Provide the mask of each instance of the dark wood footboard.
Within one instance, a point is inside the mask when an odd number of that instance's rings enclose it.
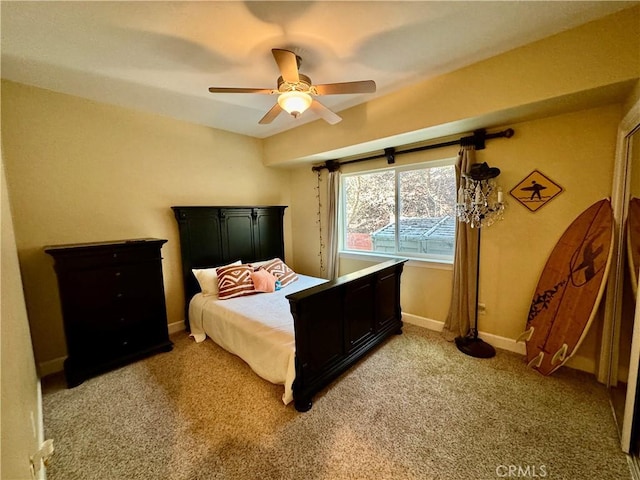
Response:
[[[287,296],[294,320],[296,351],[296,375],[293,390],[296,411],[308,411],[312,404],[312,396],[355,363],[368,352],[391,335],[401,333],[402,325],[400,301],[400,283],[401,275],[406,259],[396,259],[341,277],[332,281]]]

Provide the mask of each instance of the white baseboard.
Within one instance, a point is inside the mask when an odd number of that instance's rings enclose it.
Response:
[[[38,445],[42,446],[45,440],[44,419],[43,406],[42,387],[41,382],[42,381],[38,380],[37,385],[37,420],[36,418],[37,426],[37,439]],[[37,480],[46,480],[47,476],[46,471],[46,466],[42,465],[45,467],[40,469],[37,475]]]
[[[524,343],[517,343],[515,340],[479,331],[479,336],[488,343],[497,348],[524,355],[526,353],[526,349]],[[443,328],[444,322],[423,317],[403,312],[402,317],[403,321],[428,329],[440,332]]]
[[[443,328],[444,322],[439,321],[428,318],[415,315],[404,312],[402,312],[402,318],[403,322],[409,323],[418,326],[434,331],[441,332]]]
[[[183,331],[186,329],[185,322],[183,321],[179,321],[177,322],[169,323],[168,326],[169,335]]]
[[[517,342],[513,339],[500,336],[479,331],[479,336],[485,341],[495,347],[522,355],[526,355],[526,347],[524,342]],[[415,325],[431,330],[440,332],[443,328],[444,322],[423,317],[403,312],[402,315],[402,320],[407,323]],[[596,365],[594,360],[583,356],[576,355],[568,360],[566,366],[575,369],[594,374]]]
[[[526,353],[525,343],[517,342],[513,339],[487,333],[480,331],[479,336],[488,343],[498,348],[523,355]],[[443,328],[444,322],[403,312],[402,315],[402,320],[408,323],[422,327],[431,330],[440,332]],[[40,376],[42,377],[63,371],[63,364],[66,357],[62,357],[39,363],[39,368]],[[566,366],[591,373],[595,373],[595,360],[577,355],[568,360]],[[184,321],[179,321],[168,324],[168,330],[170,335],[186,330]]]
[[[60,372],[64,371],[64,362],[67,356],[63,356],[50,360],[38,363],[38,370],[40,378],[46,377],[46,376]]]

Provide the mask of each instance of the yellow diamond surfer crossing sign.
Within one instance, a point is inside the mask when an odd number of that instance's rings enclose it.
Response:
[[[531,211],[534,212],[540,208],[558,195],[563,191],[562,187],[558,185],[543,174],[537,170],[534,170],[511,190],[510,194],[523,205]]]

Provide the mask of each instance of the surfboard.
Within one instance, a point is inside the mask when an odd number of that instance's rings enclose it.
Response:
[[[565,231],[550,254],[541,275],[530,306],[526,331],[517,339],[526,341],[526,360],[529,366],[536,369],[543,375],[549,375],[566,363],[583,341],[594,318],[604,291],[613,249],[613,216],[610,200],[604,199],[593,204],[577,217]]]
[[[640,264],[640,198],[634,197],[629,201],[629,206],[627,220],[627,262],[634,296],[636,296],[638,284],[638,271]]]

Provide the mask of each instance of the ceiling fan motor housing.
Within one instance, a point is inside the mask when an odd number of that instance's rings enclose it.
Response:
[[[311,79],[307,76],[302,74],[298,74],[299,78],[298,82],[293,83],[285,81],[282,76],[278,77],[277,84],[278,82],[278,91],[281,92],[295,91],[306,92],[310,92],[312,84]]]
[[[313,85],[311,79],[307,76],[299,73],[301,58],[292,51],[274,48],[272,53],[280,71],[281,75],[277,80],[277,90],[261,88],[229,87],[210,87],[209,92],[214,93],[254,93],[274,95],[278,95],[277,103],[257,122],[263,124],[271,123],[283,110],[296,118],[309,109],[332,125],[338,123],[341,118],[311,96],[342,94],[365,93],[375,93],[375,82],[371,80]]]

